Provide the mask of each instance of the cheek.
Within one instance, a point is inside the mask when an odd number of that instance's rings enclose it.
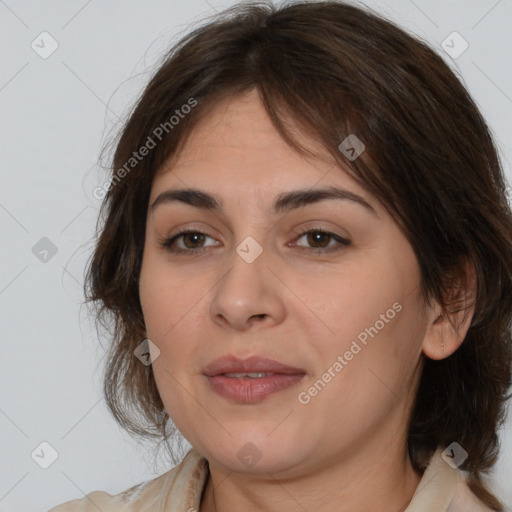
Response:
[[[171,272],[163,259],[149,251],[144,257],[142,264],[139,286],[139,295],[148,337],[153,340],[157,345],[166,344],[180,331],[180,324],[187,321],[199,299],[200,284],[196,282],[187,285],[177,272]]]
[[[196,370],[189,365],[197,358],[196,352],[198,349],[196,341],[204,324],[204,303],[200,301],[208,288],[192,277],[186,278],[178,273],[169,271],[169,267],[160,256],[148,252],[143,259],[140,278],[139,293],[146,329],[147,337],[160,349],[160,354],[153,364],[155,379],[163,400],[167,408],[174,410],[174,401],[184,392],[179,383],[184,383],[191,372]]]
[[[318,342],[313,343],[325,367],[315,369],[320,373],[325,372],[336,361],[338,356],[346,356],[347,366],[342,370],[351,387],[365,382],[368,386],[369,368],[394,385],[401,386],[401,381],[408,380],[421,351],[421,343],[425,327],[425,312],[421,302],[419,285],[420,275],[412,249],[405,247],[401,252],[389,250],[376,254],[366,260],[359,258],[349,262],[335,274],[316,280],[305,281],[300,290],[308,300],[308,307],[318,315],[308,315],[308,331],[318,333]]]
[[[153,361],[152,366],[155,382],[166,411],[181,432],[188,432],[188,423],[176,423],[176,419],[194,417],[194,411],[189,410],[194,401],[186,400],[183,386],[187,386],[188,363],[193,359],[193,333],[187,329],[194,314],[193,304],[197,302],[197,298],[187,296],[183,289],[179,294],[171,291],[177,289],[175,279],[169,273],[156,265],[152,265],[150,256],[142,265],[139,292],[146,328],[147,336],[158,348],[160,352],[158,357]]]
[[[404,298],[405,283],[397,277],[395,269],[390,269],[382,259],[373,258],[366,263],[359,261],[347,262],[342,268],[324,275],[316,275],[314,279],[308,276],[302,282],[297,284],[294,290],[303,303],[308,307],[304,309],[310,330],[314,330],[323,334],[324,338],[332,340],[329,344],[338,350],[348,346],[359,335],[364,341],[364,333],[376,325],[379,332],[384,332],[399,314],[396,310],[400,306],[392,306]]]

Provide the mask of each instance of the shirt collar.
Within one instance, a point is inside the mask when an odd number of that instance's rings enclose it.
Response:
[[[450,466],[442,457],[443,450],[439,447],[433,455],[426,469],[409,505],[404,512],[446,512],[454,496],[460,476],[459,470]]]
[[[192,510],[199,510],[203,492],[208,479],[209,471],[207,460],[193,448],[185,455],[181,464],[175,468],[177,470],[175,478],[169,480],[162,490],[163,505],[161,510],[175,510],[179,512],[188,512]],[[442,457],[442,449],[438,448],[433,455],[408,506],[404,512],[446,512],[453,498],[460,476],[460,472],[449,465]]]

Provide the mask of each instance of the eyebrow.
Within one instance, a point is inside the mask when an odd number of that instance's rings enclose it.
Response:
[[[379,217],[375,209],[364,199],[360,196],[350,191],[335,187],[328,187],[319,189],[302,189],[286,192],[278,195],[273,205],[272,210],[273,214],[283,213],[312,204],[327,200],[350,200],[365,207],[371,213],[377,217]],[[216,212],[221,210],[223,205],[222,201],[219,197],[197,189],[191,188],[181,189],[167,190],[158,195],[151,205],[150,208],[153,213],[159,205],[177,202],[184,203],[197,208]]]

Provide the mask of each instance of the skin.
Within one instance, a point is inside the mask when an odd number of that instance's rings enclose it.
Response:
[[[470,314],[457,333],[436,303],[426,306],[420,295],[420,271],[412,247],[384,207],[304,134],[298,138],[320,154],[316,159],[301,157],[280,138],[267,116],[255,89],[218,104],[196,127],[176,159],[159,169],[152,186],[150,206],[162,191],[191,186],[221,197],[224,206],[220,212],[207,211],[176,201],[148,210],[145,245],[140,280],[140,296],[148,337],[162,351],[152,365],[157,385],[168,414],[185,438],[209,461],[210,473],[199,512],[278,510],[284,512],[308,510],[364,512],[370,510],[395,512],[406,509],[422,476],[412,469],[406,449],[406,426],[417,388],[424,355],[439,360],[457,350],[472,319]],[[252,404],[235,403],[213,392],[203,372],[205,365],[228,352],[242,358],[258,353],[307,372],[300,383]],[[329,186],[338,186],[362,196],[377,214],[352,200],[326,200],[274,216],[270,208],[277,194],[297,189]],[[374,325],[396,302],[403,306],[353,358],[306,404],[298,402],[298,394],[308,390],[349,348],[359,333]],[[208,235],[202,239],[182,237],[173,245],[189,250],[190,254],[175,254],[158,244],[182,227]],[[235,248],[249,235],[255,239],[264,251],[250,264],[240,257]],[[237,455],[251,441],[262,456],[251,468],[243,464]],[[336,234],[351,241],[347,247],[326,236],[319,241],[299,233],[313,228]],[[315,253],[307,249],[338,246],[340,251]],[[198,255],[193,247],[206,249]]]

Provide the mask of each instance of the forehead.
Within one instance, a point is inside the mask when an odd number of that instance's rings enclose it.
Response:
[[[206,112],[193,128],[181,150],[158,169],[154,181],[154,188],[173,185],[214,186],[217,182],[225,187],[228,183],[243,188],[260,187],[284,188],[288,185],[312,186],[321,180],[332,185],[351,184],[362,190],[352,177],[317,140],[304,134],[289,116],[284,116],[287,128],[297,142],[315,155],[311,157],[300,154],[281,137],[269,117],[256,89],[243,94],[221,101],[207,108]]]

